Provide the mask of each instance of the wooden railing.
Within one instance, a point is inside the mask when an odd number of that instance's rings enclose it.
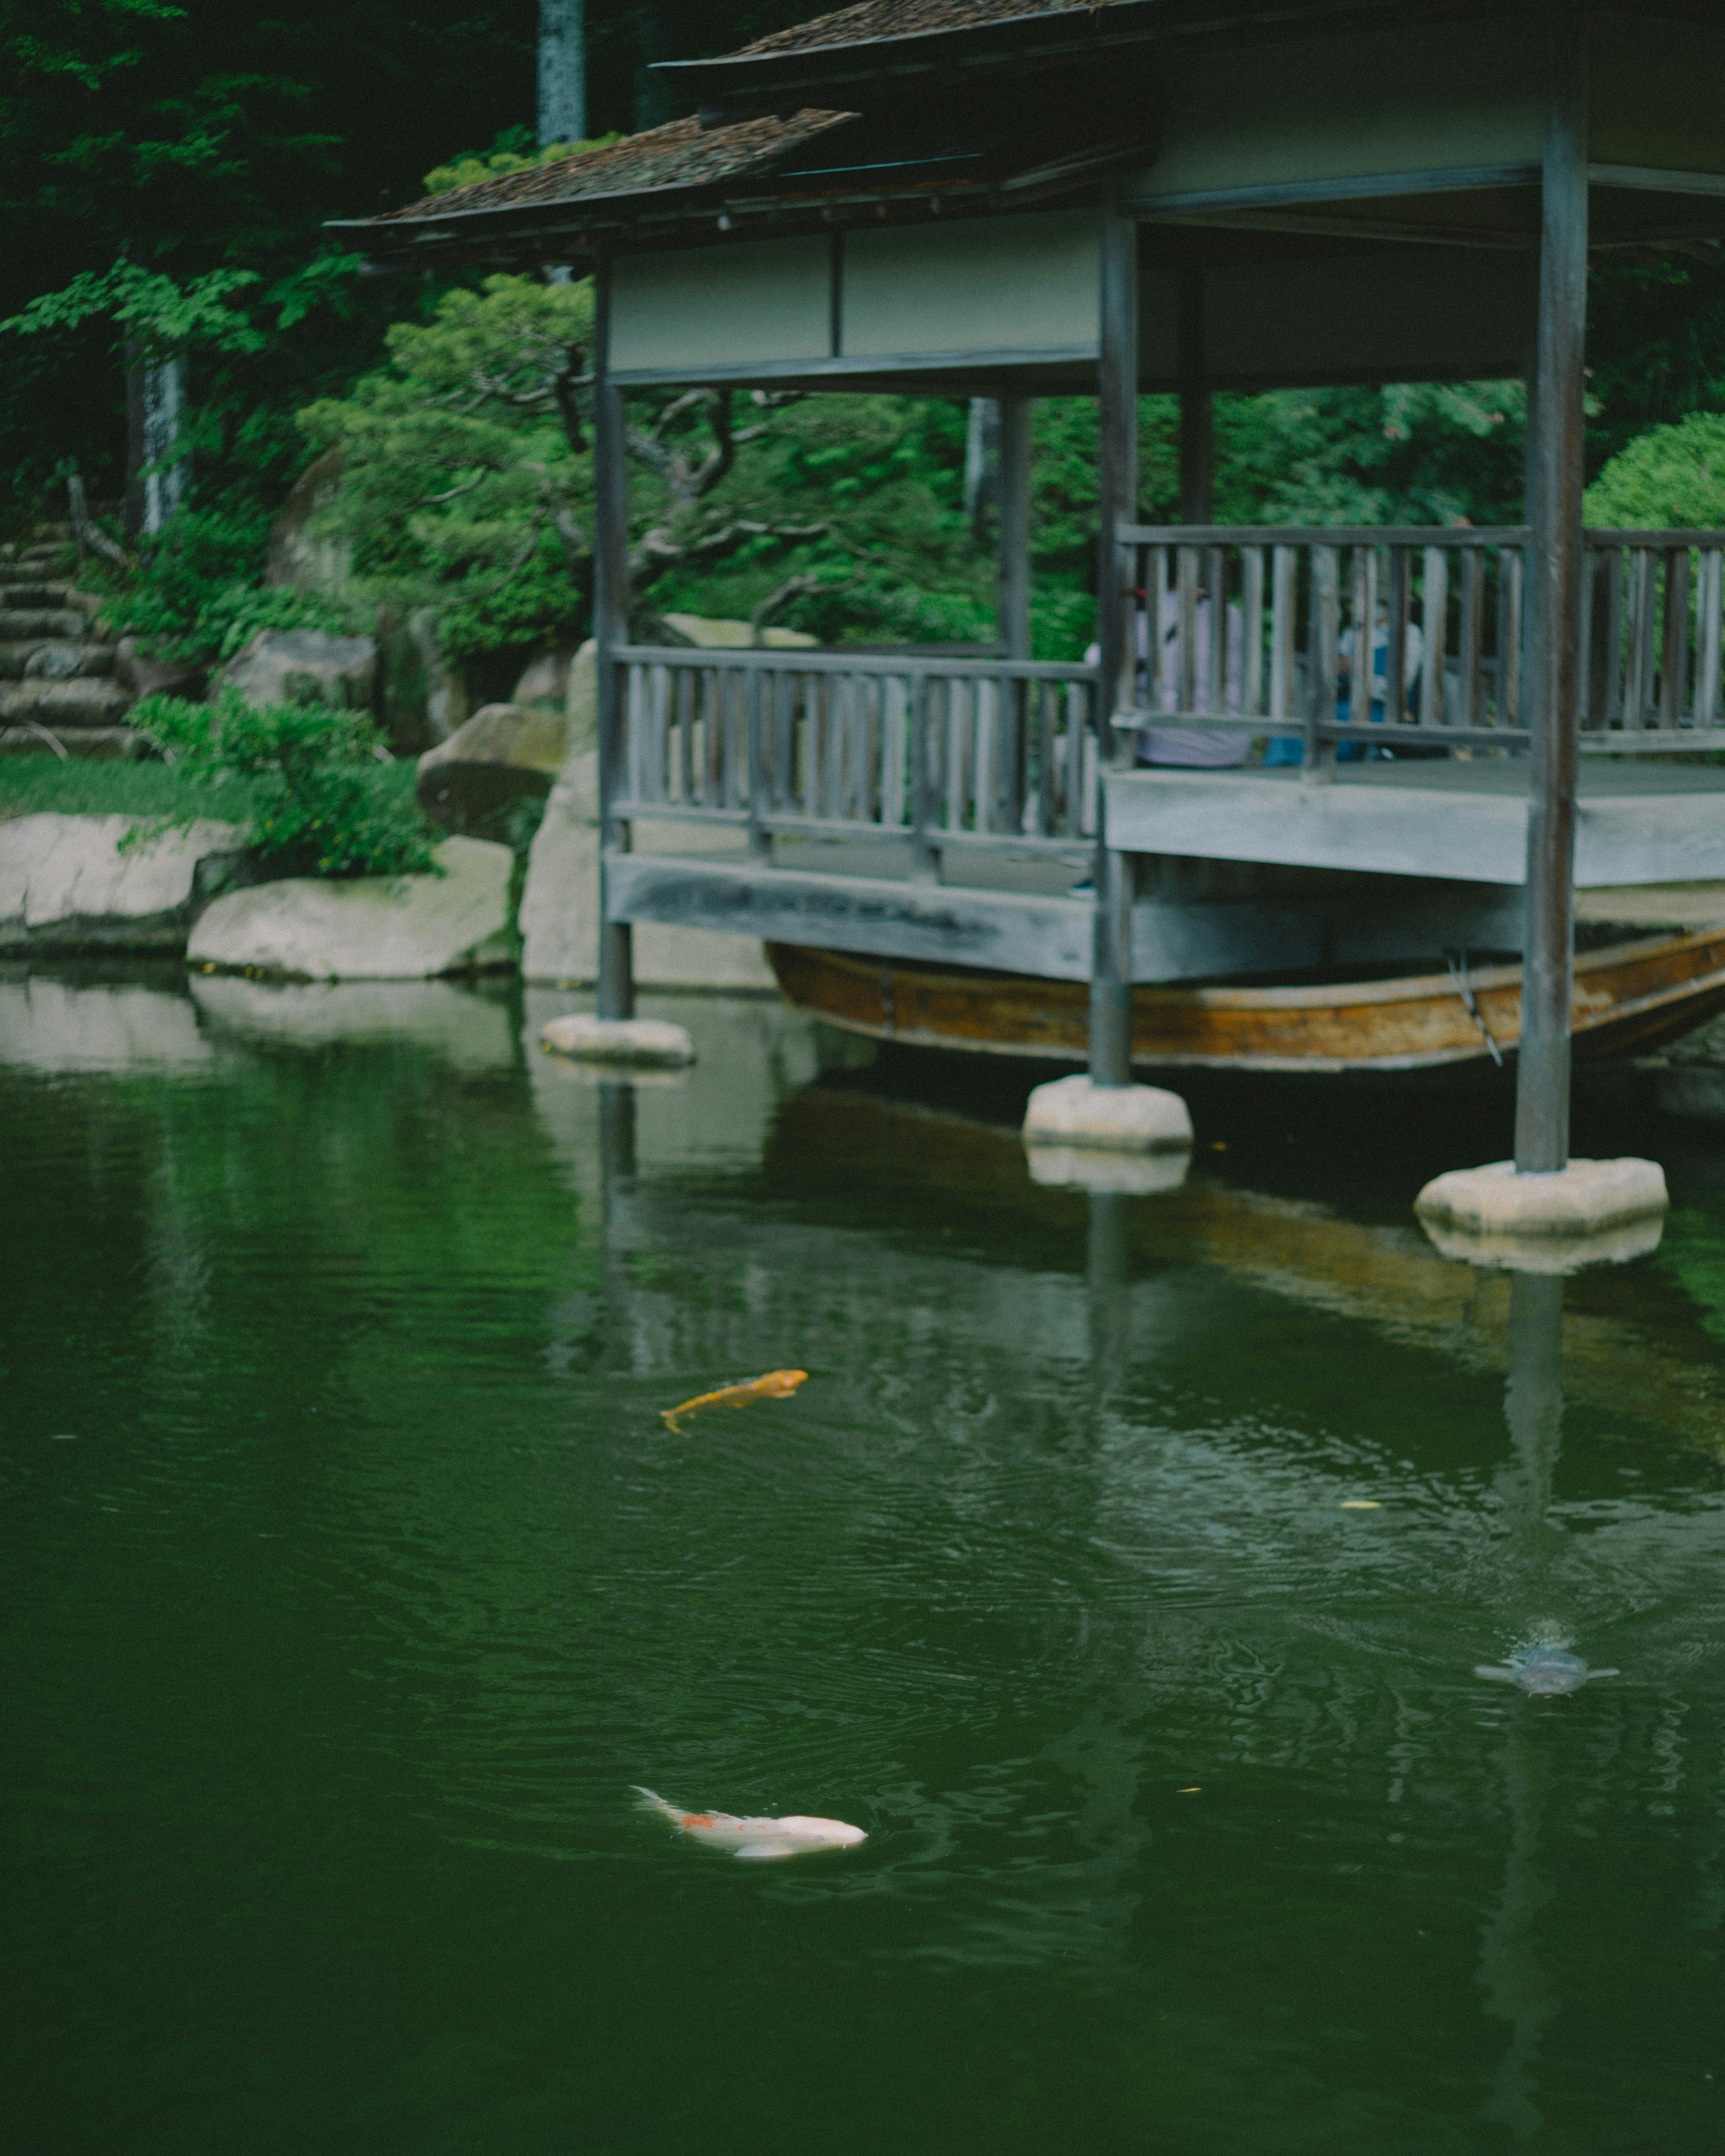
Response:
[[[751,854],[767,859],[776,837],[908,840],[912,875],[934,879],[942,853],[976,847],[1070,856],[1095,834],[1098,762],[1094,718],[1095,668],[982,658],[877,656],[805,650],[720,650],[629,646],[618,649],[626,722],[624,767],[612,813],[621,820],[722,824],[745,830]]]
[[[1725,747],[1725,711],[1722,711],[1722,615],[1725,615],[1725,531],[1589,531],[1581,721],[1584,747],[1623,750]]]
[[[1308,764],[1328,761],[1343,742],[1372,749],[1517,752],[1528,743],[1522,682],[1527,636],[1525,528],[1271,528],[1122,526],[1119,536],[1130,598],[1127,626],[1133,696],[1113,717],[1116,728],[1196,727],[1300,740]],[[1721,655],[1725,600],[1725,531],[1594,531],[1588,533],[1582,746],[1598,753],[1725,747]],[[1357,701],[1353,688],[1368,670],[1371,680]]]

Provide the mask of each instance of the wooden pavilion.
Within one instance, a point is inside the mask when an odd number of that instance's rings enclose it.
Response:
[[[601,1013],[629,1014],[631,922],[664,920],[806,944],[1089,982],[1091,1075],[1105,1086],[1130,1082],[1130,985],[1218,968],[1189,900],[1211,864],[1237,900],[1227,927],[1246,963],[1301,914],[1286,876],[1380,878],[1368,916],[1440,904],[1456,940],[1518,943],[1524,955],[1516,1165],[1538,1173],[1567,1161],[1576,846],[1594,886],[1725,875],[1725,773],[1683,756],[1725,747],[1725,532],[1584,532],[1582,521],[1584,288],[1589,251],[1703,241],[1725,231],[1725,22],[1699,0],[865,0],[732,54],[659,70],[691,116],[600,150],[342,227],[388,264],[579,264],[597,280],[597,562],[603,839]],[[656,648],[629,641],[622,398],[632,388],[681,384],[961,393],[1002,400],[1000,656],[922,658]],[[1211,522],[1209,397],[1218,388],[1523,375],[1532,398],[1527,522],[1508,529],[1229,530]],[[1100,398],[1099,667],[1034,663],[1028,643],[1029,399],[1078,392]],[[1135,765],[1132,743],[1151,720],[1293,742],[1297,765],[1178,771]],[[1137,522],[1135,398],[1159,389],[1182,396],[1182,524]],[[736,855],[635,849],[636,826],[732,828]],[[1386,621],[1388,663],[1368,709],[1349,704],[1347,663]],[[1424,760],[1348,762],[1349,742],[1426,750]],[[1067,896],[1070,862],[1089,855],[1095,897]],[[1042,889],[1004,870],[1042,861]]]

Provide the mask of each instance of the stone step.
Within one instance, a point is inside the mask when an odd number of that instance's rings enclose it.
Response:
[[[48,729],[70,757],[135,760],[145,754],[148,746],[141,734],[127,726],[55,728]],[[35,726],[0,724],[0,755],[38,754],[52,756],[56,753],[54,743]]]
[[[59,544],[22,544],[15,542],[0,546],[0,572],[8,570],[52,576],[70,573],[75,567],[74,551]]]
[[[116,680],[73,680],[68,681],[27,680],[18,684],[0,685],[0,724],[30,719],[52,726],[95,726],[115,724],[130,707],[134,698]]]
[[[85,640],[90,626],[88,615],[78,608],[12,608],[0,606],[0,642],[33,638]]]
[[[0,608],[76,608],[85,613],[95,613],[103,602],[94,595],[80,593],[69,580],[44,579],[39,575],[20,572],[13,578],[0,570]]]
[[[28,639],[16,642],[0,642],[0,680],[38,680],[49,681],[110,676],[115,670],[117,646],[93,640]]]

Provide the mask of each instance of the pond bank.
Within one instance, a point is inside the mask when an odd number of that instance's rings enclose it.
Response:
[[[184,956],[193,965],[309,979],[422,979],[501,969],[549,985],[575,987],[592,980],[597,967],[597,839],[594,814],[578,781],[560,783],[525,865],[497,841],[451,836],[438,849],[439,877],[260,880],[243,823],[208,818],[177,826],[172,785],[146,788],[137,807],[108,814],[34,807],[9,816],[0,803],[0,953],[67,957],[100,951]],[[636,978],[643,987],[778,994],[757,943],[712,932],[648,927],[637,932]],[[126,770],[127,782],[157,776],[147,766]]]

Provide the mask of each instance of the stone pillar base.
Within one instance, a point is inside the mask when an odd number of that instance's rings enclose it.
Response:
[[[1030,1181],[1040,1186],[1129,1196],[1158,1195],[1181,1188],[1186,1180],[1191,1157],[1189,1149],[1129,1152],[1096,1147],[1034,1142],[1026,1145],[1026,1159]]]
[[[1563,1272],[1589,1263],[1622,1261],[1657,1246],[1668,1202],[1663,1170],[1654,1162],[1630,1157],[1604,1161],[1573,1160],[1561,1172],[1518,1175],[1509,1161],[1444,1173],[1425,1186],[1414,1207],[1429,1236],[1445,1256],[1541,1272]]]
[[[1093,1148],[1137,1154],[1187,1151],[1193,1144],[1192,1124],[1183,1099],[1171,1091],[1139,1085],[1116,1087],[1097,1086],[1087,1075],[1076,1075],[1036,1086],[1029,1096],[1021,1133],[1027,1146]]]
[[[608,1019],[573,1013],[549,1021],[541,1029],[541,1041],[547,1049],[583,1060],[614,1065],[665,1068],[687,1065],[696,1059],[691,1034],[681,1026],[662,1021],[636,1019]]]

